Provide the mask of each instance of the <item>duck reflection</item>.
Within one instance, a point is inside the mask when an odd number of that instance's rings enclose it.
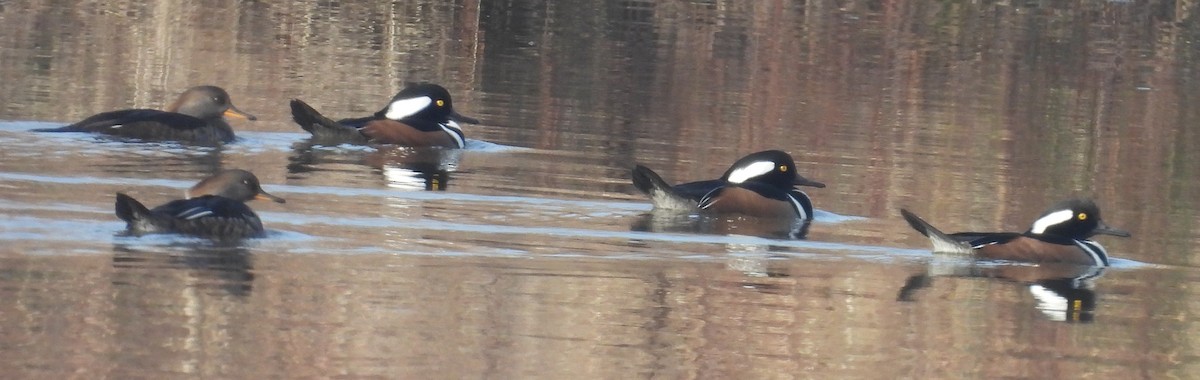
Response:
[[[935,277],[970,278],[978,278],[1019,284],[1028,288],[1030,294],[1036,302],[1035,308],[1051,321],[1088,323],[1093,321],[1096,308],[1096,294],[1094,290],[1095,281],[1104,275],[1105,268],[1094,266],[1056,263],[1050,264],[1045,263],[1037,265],[982,263],[969,260],[962,260],[951,263],[939,262],[932,265],[928,271],[910,276],[900,290],[897,299],[904,302],[915,302],[920,291],[931,286]]]
[[[631,224],[631,231],[651,232],[696,233],[718,235],[738,235],[790,239],[802,239],[807,235],[811,220],[770,218],[761,218],[737,215],[714,215],[663,209],[656,209],[638,216]]]
[[[406,190],[447,191],[450,172],[457,170],[462,154],[462,150],[432,149],[417,149],[398,147],[386,147],[375,154],[367,156],[366,163],[372,167],[380,169],[389,187]]]
[[[310,141],[294,144],[288,167],[289,173],[296,174],[323,171],[345,171],[347,165],[361,174],[380,175],[388,187],[406,190],[444,191],[448,189],[450,173],[456,171],[461,160],[462,150],[455,149],[413,148],[393,146],[381,146],[376,149],[347,149],[322,147]]]
[[[97,167],[101,167],[106,172],[119,176],[144,176],[148,174],[171,173],[205,175],[220,171],[223,167],[223,156],[224,146],[210,147],[196,147],[182,146],[170,143],[143,143],[137,144],[121,143],[126,145],[120,146],[121,150],[111,152],[111,156],[101,161],[97,161]]]
[[[787,271],[786,261],[780,259],[786,257],[772,251],[783,248],[769,245],[751,244],[727,244],[726,249],[730,256],[725,263],[726,270],[741,273],[742,279],[735,284],[738,288],[752,290],[763,293],[779,294],[783,289],[776,279],[792,277]]]
[[[169,274],[183,274],[188,286],[203,289],[216,289],[224,294],[240,297],[247,297],[252,292],[254,277],[251,255],[245,248],[211,243],[180,244],[169,252],[153,251],[145,251],[122,245],[115,246],[112,264],[116,274],[113,284],[126,284],[152,292],[169,286],[165,284],[146,284],[154,278],[178,278]],[[170,272],[164,276],[145,276],[148,271]]]

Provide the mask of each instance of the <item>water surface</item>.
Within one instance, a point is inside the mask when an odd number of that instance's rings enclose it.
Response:
[[[115,2],[77,7],[27,0],[0,5],[0,285],[1,370],[17,378],[299,378],[303,377],[462,378],[983,378],[1022,377],[1186,378],[1200,372],[1196,244],[1200,243],[1199,114],[1195,9],[1164,1],[970,4],[777,2],[413,2],[369,4],[289,2]],[[830,186],[807,191],[819,211],[804,240],[788,238],[772,226],[658,217],[628,181],[633,164],[647,165],[672,182],[715,178],[742,155],[768,148],[791,152],[802,174]],[[1107,270],[966,261],[931,255],[926,241],[898,217],[902,206],[949,230],[1022,230],[1050,204],[1071,197],[1095,197],[1108,223],[1133,232],[1133,238],[1098,237],[1115,260]],[[112,212],[114,192],[123,191],[151,205],[166,202],[209,173],[224,168],[250,169],[287,204],[252,203],[270,231],[267,237],[228,247],[180,236],[128,237]],[[289,117],[287,100],[299,97],[334,118],[376,112],[406,81],[435,81],[450,89],[459,112],[485,121],[466,127],[469,148],[455,151],[313,145]],[[71,123],[96,112],[127,107],[161,108],[184,87],[218,84],[259,121],[234,121],[240,141],[218,148],[122,141],[81,134],[41,134],[28,131]]]

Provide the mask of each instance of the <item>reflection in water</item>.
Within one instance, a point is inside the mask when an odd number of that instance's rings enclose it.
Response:
[[[227,366],[243,366],[245,353],[241,347],[253,330],[242,329],[244,325],[265,317],[264,313],[254,311],[249,307],[256,279],[250,251],[239,247],[220,246],[197,242],[181,242],[160,246],[135,247],[121,244],[114,245],[111,261],[111,276],[105,299],[109,306],[103,315],[91,316],[104,324],[107,343],[105,357],[116,364],[110,371],[115,378],[174,378],[187,374],[202,377],[226,378]]]
[[[293,144],[293,152],[289,159],[288,169],[290,174],[297,174],[334,171],[337,167],[347,167],[343,170],[362,173],[366,168],[380,174],[388,187],[404,190],[444,191],[448,189],[450,174],[458,169],[462,153],[461,149],[415,148],[389,146],[382,146],[372,149],[347,149],[322,147],[311,140]]]
[[[634,231],[655,232],[671,232],[696,233],[720,235],[738,235],[793,239],[804,239],[807,234],[811,224],[810,220],[770,218],[762,218],[734,215],[714,215],[682,211],[659,209],[655,209],[638,216],[632,223],[630,229]]]
[[[942,258],[935,258],[928,271],[909,276],[900,290],[897,299],[905,302],[916,302],[919,291],[932,286],[934,277],[947,278],[979,278],[1017,284],[1027,287],[1031,296],[1036,300],[1035,308],[1049,319],[1055,321],[1080,322],[1093,322],[1096,305],[1096,295],[1094,289],[1095,280],[1103,276],[1106,268],[1094,266],[1053,263],[1047,263],[1036,265],[993,263],[985,263],[963,258],[946,259]]]
[[[457,171],[461,159],[462,149],[440,149],[392,147],[383,147],[376,154],[368,155],[365,160],[366,164],[372,167],[381,169],[388,187],[406,190],[447,191],[451,172]]]
[[[96,171],[119,177],[137,177],[160,178],[168,177],[187,178],[203,177],[220,170],[224,167],[223,161],[229,148],[225,146],[207,147],[189,146],[171,142],[157,142],[129,141],[121,138],[81,133],[41,133],[30,136],[31,132],[20,131],[14,141],[9,142],[8,146],[27,145],[36,148],[37,156],[25,157],[12,155],[8,163],[13,169],[37,172],[43,171],[46,162],[53,162],[57,166],[77,171]]]
[[[127,143],[131,147],[135,145],[148,144],[152,145],[112,153],[114,157],[104,160],[104,164],[100,165],[103,170],[116,176],[143,176],[164,173],[192,174],[199,177],[220,171],[224,168],[222,160],[224,147],[220,146],[214,147],[181,149],[176,146],[161,146],[156,143]],[[161,145],[172,145],[166,142]]]
[[[346,149],[326,148],[313,143],[308,139],[292,144],[292,153],[288,158],[287,170],[291,174],[326,172],[331,172],[343,166],[348,166],[353,169],[361,167],[365,156],[369,153],[366,149],[358,149],[354,150]]]
[[[1096,305],[1096,294],[1093,288],[1094,284],[1091,278],[1085,279],[1075,278],[1045,279],[1029,286],[1030,293],[1038,300],[1037,308],[1048,318],[1055,321],[1092,322]],[[1095,276],[1099,277],[1104,269],[1099,269],[1100,273]]]
[[[160,250],[152,251],[143,251],[129,246],[115,245],[112,265],[115,270],[114,285],[126,285],[133,289],[146,287],[145,279],[158,276],[146,276],[147,271],[178,271],[186,274],[186,286],[201,289],[218,289],[226,294],[239,297],[249,296],[253,286],[254,277],[250,252],[244,248],[236,246],[213,245],[206,243],[196,243],[172,247],[170,253],[165,253]],[[158,287],[163,284],[158,284],[150,287]]]
[[[754,244],[727,244],[726,249],[730,256],[725,263],[726,269],[743,274],[744,278],[739,284],[742,288],[770,294],[781,294],[788,289],[779,285],[778,279],[790,277],[784,256],[773,253],[771,246]]]

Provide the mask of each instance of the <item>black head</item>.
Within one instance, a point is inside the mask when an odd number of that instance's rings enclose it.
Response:
[[[1104,223],[1097,205],[1093,201],[1085,199],[1073,199],[1060,202],[1047,209],[1031,226],[1029,233],[1051,235],[1075,239],[1086,239],[1098,234],[1104,234],[1125,237],[1131,236],[1128,232],[1110,227]]]
[[[735,162],[725,173],[721,178],[725,181],[738,184],[750,181],[765,183],[781,188],[791,188],[795,186],[808,186],[820,188],[826,187],[823,183],[807,179],[799,175],[794,161],[790,155],[778,150],[769,150],[751,154],[744,157]]]
[[[387,106],[382,110],[376,113],[377,117],[400,121],[408,119],[415,119],[426,120],[441,123],[451,120],[474,124],[479,124],[478,120],[460,115],[454,111],[451,96],[445,88],[436,84],[428,83],[418,83],[408,85],[393,97]]]
[[[214,195],[239,201],[244,202],[256,199],[263,200],[269,200],[279,203],[285,203],[284,199],[271,195],[263,190],[256,176],[248,171],[236,169],[222,171],[201,181],[186,192],[187,199],[208,195]]]
[[[225,116],[241,118],[251,120],[256,120],[255,116],[242,112],[233,105],[227,92],[218,86],[198,86],[190,88],[180,95],[171,105],[167,107],[167,111],[189,115],[203,120],[217,119]]]

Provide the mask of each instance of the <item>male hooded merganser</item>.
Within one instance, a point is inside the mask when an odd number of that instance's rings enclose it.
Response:
[[[233,130],[223,118],[225,116],[256,120],[255,116],[243,112],[234,107],[227,92],[217,86],[197,86],[188,89],[163,111],[150,109],[130,109],[106,112],[91,116],[79,122],[60,128],[36,130],[40,132],[87,132],[154,141],[175,141],[199,145],[214,145],[231,142],[235,139]]]
[[[786,153],[778,150],[768,150],[747,155],[736,162],[718,179],[693,182],[671,186],[652,170],[640,165],[635,167],[632,174],[634,186],[649,196],[656,209],[697,210],[719,214],[733,213],[759,217],[795,217],[802,220],[812,220],[813,208],[811,201],[805,193],[794,188],[796,186],[826,187],[823,183],[807,179],[799,175],[792,157]]]
[[[905,209],[900,210],[902,215],[913,228],[930,238],[935,251],[973,255],[980,258],[1032,262],[1056,262],[1100,266],[1109,266],[1109,259],[1106,251],[1098,242],[1088,239],[1097,234],[1104,234],[1123,237],[1131,236],[1128,232],[1110,227],[1103,222],[1098,208],[1092,200],[1075,199],[1060,202],[1045,211],[1025,233],[997,232],[990,233],[968,232],[949,234],[944,233]]]
[[[248,171],[235,169],[222,171],[201,181],[185,193],[185,199],[175,200],[150,210],[127,194],[117,193],[116,215],[127,223],[129,231],[135,234],[164,233],[177,233],[223,240],[261,236],[264,231],[260,218],[243,202],[255,199],[268,200],[283,204],[285,200],[263,191],[257,178]]]
[[[370,143],[392,144],[413,147],[430,147],[461,148],[465,147],[465,135],[455,120],[478,125],[478,120],[460,115],[454,111],[450,94],[445,88],[435,84],[411,84],[396,94],[385,108],[371,116],[334,121],[322,115],[303,101],[296,99],[290,101],[294,121],[316,139],[328,142],[365,144]]]

